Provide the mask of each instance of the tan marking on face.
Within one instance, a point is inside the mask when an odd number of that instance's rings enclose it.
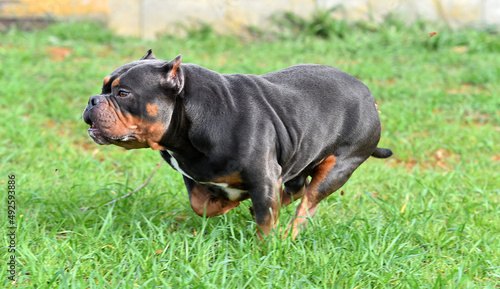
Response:
[[[148,103],[146,106],[146,110],[149,115],[153,117],[156,117],[158,113],[158,106],[154,104]]]
[[[112,118],[112,124],[105,127],[101,127],[102,132],[109,137],[115,137],[132,136],[136,138],[129,141],[110,141],[114,144],[129,149],[145,148],[149,147],[155,150],[162,150],[164,149],[159,143],[166,129],[162,122],[156,122],[152,123],[143,120],[139,117],[133,116],[129,114],[124,114],[118,109],[114,109],[114,104],[110,101],[105,115],[109,115],[108,118]]]
[[[120,79],[121,78],[119,78],[115,79],[112,83],[112,87],[117,87],[119,85]]]
[[[108,76],[104,78],[103,82],[103,86],[107,85],[109,82],[111,78],[111,76]]]
[[[160,145],[159,144],[160,141],[162,137],[166,130],[166,128],[163,123],[159,122],[151,123],[143,122],[138,125],[138,126],[143,128],[141,132],[140,132],[144,137],[144,139],[149,145],[153,150],[164,150],[165,148]]]
[[[242,183],[242,179],[240,174],[238,173],[240,172],[234,172],[233,174],[226,176],[219,177],[214,180],[213,183],[224,183],[228,184],[228,188],[237,188],[241,187]]]

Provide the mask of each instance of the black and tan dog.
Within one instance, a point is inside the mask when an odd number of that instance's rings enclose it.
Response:
[[[320,65],[298,65],[262,75],[221,74],[194,64],[181,64],[181,55],[170,61],[157,60],[150,50],[141,60],[123,65],[105,78],[101,94],[92,96],[83,114],[84,121],[91,126],[87,132],[95,142],[102,145],[114,144],[128,149],[149,148],[160,151],[161,156],[183,176],[193,210],[201,216],[217,216],[237,207],[240,201],[250,198],[253,204],[256,221],[260,228],[259,233],[269,234],[272,230],[281,205],[288,205],[295,199],[302,199],[289,230],[295,238],[301,225],[315,214],[318,204],[326,197],[343,186],[357,167],[369,157],[386,158],[393,154],[389,149],[377,148],[382,130],[375,101],[369,89],[355,78],[336,68]]]

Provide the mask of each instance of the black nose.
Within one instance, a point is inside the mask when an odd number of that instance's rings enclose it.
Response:
[[[90,108],[91,108],[99,104],[103,99],[103,97],[99,95],[95,95],[91,97],[90,98],[88,104]]]

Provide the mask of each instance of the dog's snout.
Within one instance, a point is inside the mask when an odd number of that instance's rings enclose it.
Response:
[[[95,95],[91,97],[90,98],[88,104],[91,107],[93,107],[97,105],[102,101],[102,97],[99,95]]]
[[[86,123],[90,125],[94,124],[92,119],[91,121],[92,115],[92,110],[101,103],[105,102],[106,100],[106,95],[105,95],[99,94],[101,95],[95,95],[90,97],[88,101],[88,104],[83,113],[83,118]]]

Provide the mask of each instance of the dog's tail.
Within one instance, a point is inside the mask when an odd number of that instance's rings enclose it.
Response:
[[[387,158],[391,156],[393,154],[391,150],[386,148],[376,148],[374,152],[370,155],[376,158]]]

